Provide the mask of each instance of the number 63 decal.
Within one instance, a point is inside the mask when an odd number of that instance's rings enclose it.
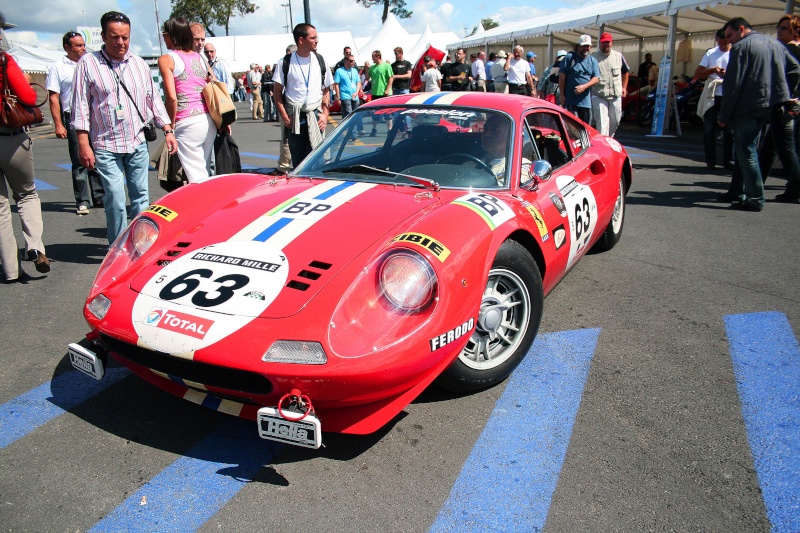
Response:
[[[234,291],[247,285],[250,280],[245,274],[227,274],[212,280],[220,285],[212,292],[198,291],[191,297],[191,302],[198,307],[213,307],[224,303],[234,296]],[[197,290],[201,282],[200,278],[210,279],[214,274],[212,270],[200,268],[187,272],[175,278],[162,288],[159,294],[159,298],[169,301],[181,298],[188,295]],[[164,281],[160,278],[156,283]],[[216,295],[211,297],[208,295]]]

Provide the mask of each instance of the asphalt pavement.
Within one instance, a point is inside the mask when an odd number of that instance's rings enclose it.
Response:
[[[682,138],[649,137],[636,125],[624,125],[616,136],[630,152],[635,168],[621,242],[611,252],[587,255],[546,299],[540,334],[524,365],[502,386],[460,397],[431,388],[383,430],[367,437],[324,435],[325,447],[316,451],[275,445],[255,438],[254,425],[167,395],[117,366],[100,385],[70,369],[65,348],[88,332],[80,310],[107,247],[104,211],[93,208],[88,216],[75,215],[66,142],[55,138],[51,127],[39,126],[31,133],[51,272],[42,276],[26,261],[27,284],[0,285],[0,437],[0,530],[23,531],[477,531],[797,531],[800,505],[798,410],[796,391],[783,402],[777,392],[798,390],[800,311],[800,245],[795,234],[800,206],[771,202],[786,183],[772,176],[766,183],[767,205],[761,213],[735,211],[714,200],[730,180],[725,170],[706,171],[699,131],[686,126]],[[280,133],[277,124],[251,120],[243,103],[233,133],[247,169],[275,167]],[[163,195],[151,171],[151,203]],[[17,214],[13,215],[19,244],[23,242]]]

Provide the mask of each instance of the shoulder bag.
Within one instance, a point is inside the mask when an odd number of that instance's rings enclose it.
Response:
[[[19,102],[17,96],[11,93],[8,82],[6,53],[0,53],[0,60],[2,67],[3,82],[4,88],[0,105],[0,126],[12,129],[19,129],[29,125],[43,123],[43,115],[39,107],[44,104],[47,98],[41,103],[35,106],[28,106]],[[40,87],[38,84],[31,84]]]
[[[236,110],[226,86],[224,82],[218,81],[209,67],[208,71],[211,78],[203,89],[202,94],[210,115],[217,129],[221,129],[231,124],[236,121]]]

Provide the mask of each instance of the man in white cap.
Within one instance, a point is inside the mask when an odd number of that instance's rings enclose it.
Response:
[[[494,83],[494,92],[499,93],[507,93],[507,74],[504,68],[504,66],[507,60],[507,54],[503,49],[496,53],[496,59],[490,70],[490,75]]]
[[[580,36],[575,52],[568,53],[560,63],[559,80],[560,102],[561,106],[572,112],[587,124],[591,123],[591,89],[599,80],[599,69],[596,59],[588,54],[591,47],[591,37],[585,34]]]
[[[600,74],[598,83],[592,87],[592,110],[598,131],[604,135],[613,136],[616,130],[622,115],[622,100],[626,95],[630,69],[625,59],[621,53],[612,49],[612,36],[608,33],[603,33],[600,38],[600,49],[592,55],[597,61]]]

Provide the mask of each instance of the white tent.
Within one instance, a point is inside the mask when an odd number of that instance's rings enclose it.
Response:
[[[391,63],[394,61],[393,49],[399,46],[406,50],[410,50],[416,42],[416,41],[401,25],[394,14],[389,13],[386,20],[383,24],[378,32],[366,43],[359,48],[359,65],[371,57],[371,53],[375,50],[379,50],[382,55],[382,59]]]
[[[19,42],[13,41],[9,39],[10,48],[9,53],[15,60],[22,70],[24,72],[31,74],[47,74],[52,65],[66,55],[64,51],[59,51]]]

